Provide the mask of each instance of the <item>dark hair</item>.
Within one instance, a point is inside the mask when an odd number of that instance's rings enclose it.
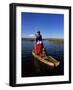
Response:
[[[40,36],[40,31],[38,31],[37,32]]]

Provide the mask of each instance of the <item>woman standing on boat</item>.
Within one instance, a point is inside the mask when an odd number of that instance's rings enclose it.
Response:
[[[47,58],[43,50],[44,50],[43,42],[42,38],[42,34],[41,36],[40,31],[39,31],[34,35],[36,36],[36,40],[34,41],[36,41],[35,46],[35,50],[34,50],[36,54],[38,54],[40,56],[45,58],[46,60]]]

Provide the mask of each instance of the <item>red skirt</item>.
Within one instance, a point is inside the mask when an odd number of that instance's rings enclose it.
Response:
[[[43,44],[36,44],[35,47],[35,53],[41,56],[44,56],[43,49]]]

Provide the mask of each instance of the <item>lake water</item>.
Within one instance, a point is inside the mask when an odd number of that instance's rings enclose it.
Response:
[[[39,76],[51,76],[60,75],[64,75],[64,43],[59,43],[53,42],[46,40],[43,41],[44,45],[45,48],[49,55],[54,57],[56,59],[60,61],[60,65],[56,68],[51,68],[39,61],[35,59],[32,55],[32,51],[34,48],[34,42],[33,41],[23,40],[22,41],[22,77],[26,77]]]

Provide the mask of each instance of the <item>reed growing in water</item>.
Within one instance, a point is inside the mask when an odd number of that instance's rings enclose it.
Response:
[[[48,41],[55,43],[64,43],[64,39],[60,38],[49,38]]]

